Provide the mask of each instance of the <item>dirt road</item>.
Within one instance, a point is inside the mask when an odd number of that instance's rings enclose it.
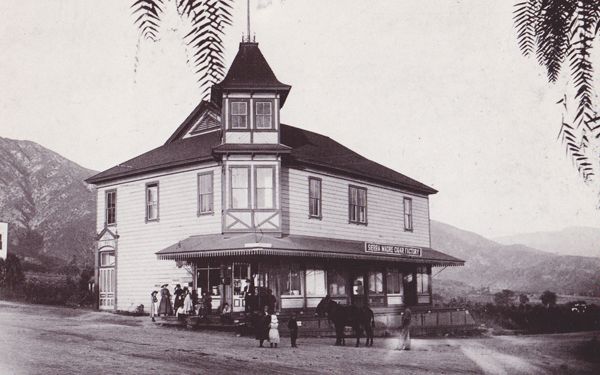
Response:
[[[600,373],[600,363],[585,359],[584,345],[600,332],[557,335],[514,336],[468,339],[414,339],[412,351],[393,351],[398,342],[394,339],[376,338],[374,348],[334,347],[332,338],[300,338],[298,350],[290,348],[286,337],[278,349],[259,348],[252,338],[235,336],[229,333],[207,332],[194,332],[157,326],[151,323],[147,317],[125,317],[107,313],[0,302],[0,374],[225,374],[403,374],[471,374]]]

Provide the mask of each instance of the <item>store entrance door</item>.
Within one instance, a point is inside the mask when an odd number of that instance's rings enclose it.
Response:
[[[364,279],[363,275],[359,275],[354,277],[352,283],[352,292],[351,301],[354,306],[361,307],[365,306],[365,296]]]
[[[417,304],[417,292],[416,275],[412,273],[409,273],[404,276],[403,281],[404,297],[404,301],[403,301],[406,306],[413,306]]]
[[[233,288],[232,299],[232,312],[238,312],[245,311],[245,297],[248,292],[250,285],[250,264],[246,263],[233,263],[233,273],[232,284]]]

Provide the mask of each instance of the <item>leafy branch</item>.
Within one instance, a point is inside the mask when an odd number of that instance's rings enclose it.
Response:
[[[233,0],[134,0],[132,7],[132,13],[136,18],[134,22],[140,33],[140,38],[155,42],[159,40],[161,19],[166,2],[175,7],[180,17],[189,20],[190,30],[183,39],[187,47],[192,50],[191,62],[204,98],[208,95],[210,86],[221,80],[225,74],[223,37],[225,28],[232,24],[232,8]]]
[[[591,56],[595,37],[600,30],[600,0],[527,0],[516,4],[514,8],[514,21],[519,48],[524,56],[529,57],[535,52],[539,64],[545,68],[549,82],[555,83],[560,76],[563,65],[568,64],[569,83],[574,91],[572,99],[566,96],[558,102],[563,104],[564,112],[558,136],[579,173],[587,183],[597,175],[598,163],[597,147],[599,147],[600,131],[600,120],[595,109],[595,94],[593,88],[593,80],[594,70]],[[575,113],[570,116],[567,104],[571,99],[577,103]]]

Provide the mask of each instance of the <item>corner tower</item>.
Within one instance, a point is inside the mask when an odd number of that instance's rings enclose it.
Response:
[[[213,149],[214,153],[221,156],[223,163],[223,233],[238,232],[270,232],[281,233],[281,205],[280,201],[281,171],[281,156],[290,152],[290,148],[280,143],[280,110],[285,102],[291,86],[282,83],[278,80],[255,42],[245,41],[240,43],[239,50],[225,78],[211,88],[211,101],[221,107],[221,119],[222,135],[221,144]]]
[[[279,144],[280,117],[278,112],[285,102],[291,87],[282,83],[278,80],[255,42],[242,42],[239,46],[239,50],[224,80],[211,88],[211,99],[214,103],[221,104],[223,124],[223,143],[238,144]]]

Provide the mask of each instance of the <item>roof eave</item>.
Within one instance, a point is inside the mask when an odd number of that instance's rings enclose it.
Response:
[[[153,166],[139,169],[111,174],[106,176],[96,177],[105,172],[100,173],[89,178],[84,181],[90,184],[98,185],[99,184],[108,182],[127,177],[131,177],[172,168],[196,164],[209,161],[217,161],[211,156],[209,157],[195,158]]]
[[[312,161],[307,161],[302,159],[294,158],[293,161],[298,162],[294,165],[307,165],[319,169],[332,171],[344,174],[352,177],[356,177],[365,179],[386,185],[428,195],[436,194],[438,191],[435,189],[421,183],[420,184],[424,187],[417,187],[406,184],[394,183],[382,178],[377,178],[363,175],[359,173],[355,172],[342,168],[326,165]]]

